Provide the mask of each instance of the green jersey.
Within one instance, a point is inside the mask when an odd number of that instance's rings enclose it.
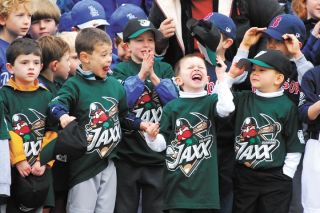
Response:
[[[123,87],[116,79],[109,77],[105,80],[89,80],[77,73],[77,75],[67,80],[63,85],[56,96],[49,105],[53,108],[62,106],[69,111],[69,115],[77,118],[79,126],[85,129],[88,143],[86,154],[80,158],[69,163],[69,170],[70,188],[76,184],[87,180],[96,175],[106,168],[108,164],[108,159],[121,140],[122,136],[120,125],[120,119],[126,117],[127,113],[127,105],[125,91]]]
[[[286,95],[283,95],[275,97],[263,97],[249,91],[235,94],[236,115],[235,132],[235,149],[237,162],[253,169],[265,169],[279,167],[283,167],[286,153],[303,152],[304,146],[299,139],[303,137],[302,130],[298,130],[298,112],[297,108]]]
[[[140,165],[163,165],[164,160],[162,154],[153,151],[146,145],[145,139],[141,131],[128,131],[124,135],[123,143],[119,146],[118,153],[121,160],[128,160],[132,163]],[[138,97],[136,97],[136,101],[133,107],[128,110],[135,113],[137,117],[144,121],[153,122],[160,122],[161,117],[162,113],[162,104],[159,97],[153,85],[149,79],[146,79],[144,83],[144,90],[142,94]],[[138,64],[132,61],[127,62],[119,63],[116,68],[115,67],[113,76],[122,81],[126,80],[129,76],[136,76],[139,72],[141,68],[141,64]],[[172,67],[168,64],[163,62],[155,61],[154,66],[154,70],[156,75],[160,78],[173,78],[173,72]]]
[[[219,209],[219,203],[218,176],[215,124],[217,95],[205,96],[193,98],[179,98],[168,103],[164,108],[161,120],[161,132],[164,136],[167,144],[166,153],[166,170],[164,176],[165,186],[164,205],[164,209],[174,209],[178,208],[187,209]]]
[[[33,91],[21,91],[10,85],[11,81],[0,90],[3,101],[5,116],[9,131],[13,133],[12,137],[15,135],[23,140],[16,140],[12,139],[10,147],[12,153],[11,160],[14,163],[23,160],[22,152],[31,166],[36,162],[39,153],[42,147],[42,143],[45,131],[49,129],[46,121],[48,110],[48,105],[52,97],[51,93],[41,86],[37,89]]]

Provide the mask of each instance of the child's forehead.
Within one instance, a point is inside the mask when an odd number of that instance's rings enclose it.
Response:
[[[99,51],[97,52],[104,51],[112,50],[112,44],[110,43],[99,41],[101,42],[97,42],[94,46],[94,51]]]
[[[185,59],[182,61],[182,65],[188,66],[191,65],[196,65],[200,64],[203,65],[205,64],[203,59],[199,57],[195,56],[194,57],[190,57]]]
[[[41,59],[40,55],[38,55],[34,53],[29,53],[31,54],[21,54],[16,57],[16,60],[29,60],[27,59],[31,60],[34,60],[39,59],[39,60]]]

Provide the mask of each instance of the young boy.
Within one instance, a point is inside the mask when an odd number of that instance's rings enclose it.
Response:
[[[126,42],[131,52],[131,60],[119,63],[114,70],[114,76],[123,82],[126,92],[129,110],[136,113],[136,117],[141,118],[141,120],[155,123],[160,121],[163,106],[169,101],[177,97],[176,89],[171,79],[173,76],[173,71],[170,65],[166,63],[154,60],[155,40],[161,38],[161,33],[153,26],[151,22],[145,19],[130,19],[123,32],[123,41]],[[162,182],[163,166],[164,160],[162,155],[151,150],[145,143],[145,139],[141,131],[129,131],[124,136],[123,140],[119,147],[118,152],[119,159],[117,162],[118,183],[117,193],[116,212],[120,213],[125,212],[137,212],[137,210],[140,194],[140,189],[142,192],[142,202],[143,212],[161,212],[160,208],[162,201],[162,193],[163,187]],[[131,178],[127,178],[129,174]]]
[[[320,206],[318,201],[320,189],[317,182],[320,177],[319,167],[317,163],[319,159],[319,153],[320,149],[319,144],[319,134],[320,128],[319,124],[320,118],[319,114],[320,110],[319,103],[320,103],[319,98],[320,93],[319,82],[320,77],[319,66],[318,66],[313,69],[309,70],[302,78],[301,86],[303,94],[303,98],[299,107],[299,113],[301,120],[308,124],[307,132],[308,134],[308,141],[307,141],[303,160],[302,181],[302,204],[305,212],[320,212]]]
[[[6,70],[6,50],[11,42],[20,36],[25,36],[29,29],[31,22],[31,17],[30,0],[23,0],[18,2],[9,0],[0,0],[0,5],[2,5],[0,8],[0,89],[8,81],[10,77],[10,73]]]
[[[114,38],[114,47],[113,52],[116,52],[117,56],[114,61],[113,59],[111,70],[112,69],[119,63],[123,61],[128,61],[130,58],[130,49],[129,51],[128,46],[123,40],[123,32],[124,28],[129,20],[135,18],[147,19],[147,16],[141,8],[135,5],[131,4],[122,4],[113,12],[108,21],[111,25],[107,28],[112,38]]]
[[[77,32],[63,32],[58,34],[58,37],[62,38],[68,44],[70,48],[70,56],[69,60],[70,64],[70,69],[69,76],[72,76],[76,74],[76,69],[80,63],[80,62],[75,49],[75,41],[77,34]]]
[[[70,64],[69,60],[70,56],[70,47],[65,41],[58,37],[52,36],[42,36],[38,41],[42,51],[43,67],[39,76],[39,80],[46,86],[53,95],[54,98],[61,87],[65,80],[68,78],[70,69]]]
[[[267,29],[254,27],[249,29],[246,33],[238,49],[237,55],[235,56],[234,61],[235,62],[239,61],[239,59],[248,57],[249,49],[260,40],[261,36],[265,35],[268,37],[267,48],[280,50],[284,54],[294,63],[293,68],[285,83],[283,85],[285,92],[290,98],[294,102],[298,105],[299,101],[300,93],[299,95],[300,87],[299,85],[305,72],[314,67],[311,62],[307,61],[300,49],[305,39],[306,32],[305,27],[302,21],[297,17],[293,15],[288,14],[284,14],[276,17],[272,20]]]
[[[7,66],[8,70],[13,76],[1,90],[1,96],[3,100],[5,114],[8,125],[10,136],[10,152],[11,162],[13,169],[13,180],[16,179],[14,175],[19,175],[26,178],[31,175],[41,176],[47,173],[46,165],[41,166],[39,160],[39,152],[53,139],[57,137],[57,133],[53,131],[52,126],[50,126],[47,119],[47,108],[52,96],[50,92],[44,87],[39,84],[37,78],[42,67],[41,54],[41,50],[38,43],[31,39],[24,38],[15,40],[8,48],[6,56],[8,61]],[[13,196],[9,201],[7,208],[7,212],[12,212],[16,209],[28,208],[28,206],[21,206]],[[42,205],[51,204],[53,196],[48,193],[47,201]],[[17,183],[13,181],[12,186],[14,187]],[[41,211],[40,207],[37,212]]]
[[[176,82],[180,89],[180,97],[170,102],[164,107],[160,125],[161,129],[160,134],[153,140],[147,137],[147,143],[151,149],[160,152],[166,149],[166,168],[164,176],[164,204],[163,209],[169,213],[183,213],[196,212],[211,213],[216,212],[220,205],[219,201],[216,135],[216,118],[219,116],[224,117],[234,110],[234,104],[224,105],[224,102],[232,102],[232,94],[225,83],[221,83],[219,89],[218,94],[208,95],[205,89],[208,79],[206,67],[203,59],[194,55],[187,55],[177,62],[175,69]],[[218,79],[224,76],[219,74],[219,70],[225,69],[225,67],[217,67]]]
[[[60,18],[60,11],[56,4],[55,4],[49,0],[32,0],[32,9],[33,13],[31,21],[31,25],[29,33],[32,39],[38,39],[41,37],[49,35],[55,35],[58,29],[58,26]]]
[[[235,66],[228,72],[230,76],[235,77],[245,69],[248,70],[253,63],[250,79],[252,87],[256,89],[255,93],[250,91],[235,93],[234,103],[236,107],[235,118],[235,149],[236,159],[234,193],[234,212],[241,213],[267,212],[278,213],[288,212],[292,191],[292,180],[304,149],[303,138],[298,138],[299,134],[299,126],[297,110],[297,106],[285,95],[282,86],[292,72],[292,66],[290,61],[280,50],[274,50],[268,49],[259,53],[254,59],[244,59],[238,62],[238,66],[245,66],[240,69]]]
[[[86,132],[88,143],[87,151],[85,155],[69,163],[69,191],[67,207],[67,212],[79,212],[83,211],[96,212],[113,212],[115,203],[117,182],[116,175],[116,171],[112,159],[113,155],[112,152],[122,139],[122,134],[120,124],[123,128],[130,129],[139,129],[139,127],[144,130],[147,126],[145,122],[141,122],[135,119],[132,124],[132,119],[126,119],[127,113],[127,104],[125,91],[121,84],[114,77],[107,76],[111,62],[112,46],[111,40],[105,32],[96,28],[87,28],[80,31],[76,39],[75,47],[81,63],[77,70],[77,74],[66,81],[58,93],[56,98],[52,100],[50,107],[52,116],[59,120],[62,128],[76,118],[80,127],[84,128]]]

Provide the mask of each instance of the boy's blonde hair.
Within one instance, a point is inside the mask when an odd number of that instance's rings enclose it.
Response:
[[[44,36],[38,39],[38,41],[40,46],[42,50],[43,67],[42,71],[46,70],[51,62],[55,60],[56,60],[60,61],[63,56],[66,52],[70,51],[70,48],[68,44],[62,39],[58,37],[54,36]]]
[[[25,6],[27,11],[28,11],[32,14],[31,6],[30,2],[32,1],[30,0],[0,0],[0,16],[4,17],[2,18],[7,18],[12,11],[15,10],[19,6],[17,5],[24,4]]]
[[[31,7],[33,11],[33,14],[31,19],[32,23],[33,23],[42,19],[46,19],[50,18],[54,19],[55,23],[58,24],[61,16],[60,10],[57,5],[52,2],[49,0],[31,0]]]
[[[57,37],[63,38],[62,39],[66,42],[67,42],[70,48],[70,49],[75,51],[75,43],[76,37],[78,33],[79,32],[72,31],[74,32],[63,32],[58,34]]]

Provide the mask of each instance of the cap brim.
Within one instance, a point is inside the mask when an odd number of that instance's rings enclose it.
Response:
[[[103,25],[111,25],[104,19],[95,19],[97,20],[92,20],[84,23],[82,24],[77,25],[78,28],[81,29],[89,28],[93,28]]]
[[[152,31],[154,33],[155,37],[156,42],[157,41],[160,40],[163,36],[161,32],[156,29],[152,28],[143,28],[145,29],[141,29],[130,35],[127,40],[135,38],[139,36],[145,32],[150,31]]]
[[[217,55],[216,57],[216,52],[207,47],[206,46],[207,54],[213,66],[214,65],[215,67],[216,63],[216,59]]]
[[[243,58],[242,60],[241,58],[237,64],[237,66],[241,68],[241,67],[245,67],[245,70],[249,70],[252,65],[253,64],[254,64],[261,67],[272,69],[273,69],[275,68],[266,63],[260,60],[255,59],[251,59]]]
[[[266,34],[264,35],[268,35],[267,36],[279,41],[283,41],[284,39],[282,38],[282,34],[277,31],[270,28],[268,28],[264,33]]]

